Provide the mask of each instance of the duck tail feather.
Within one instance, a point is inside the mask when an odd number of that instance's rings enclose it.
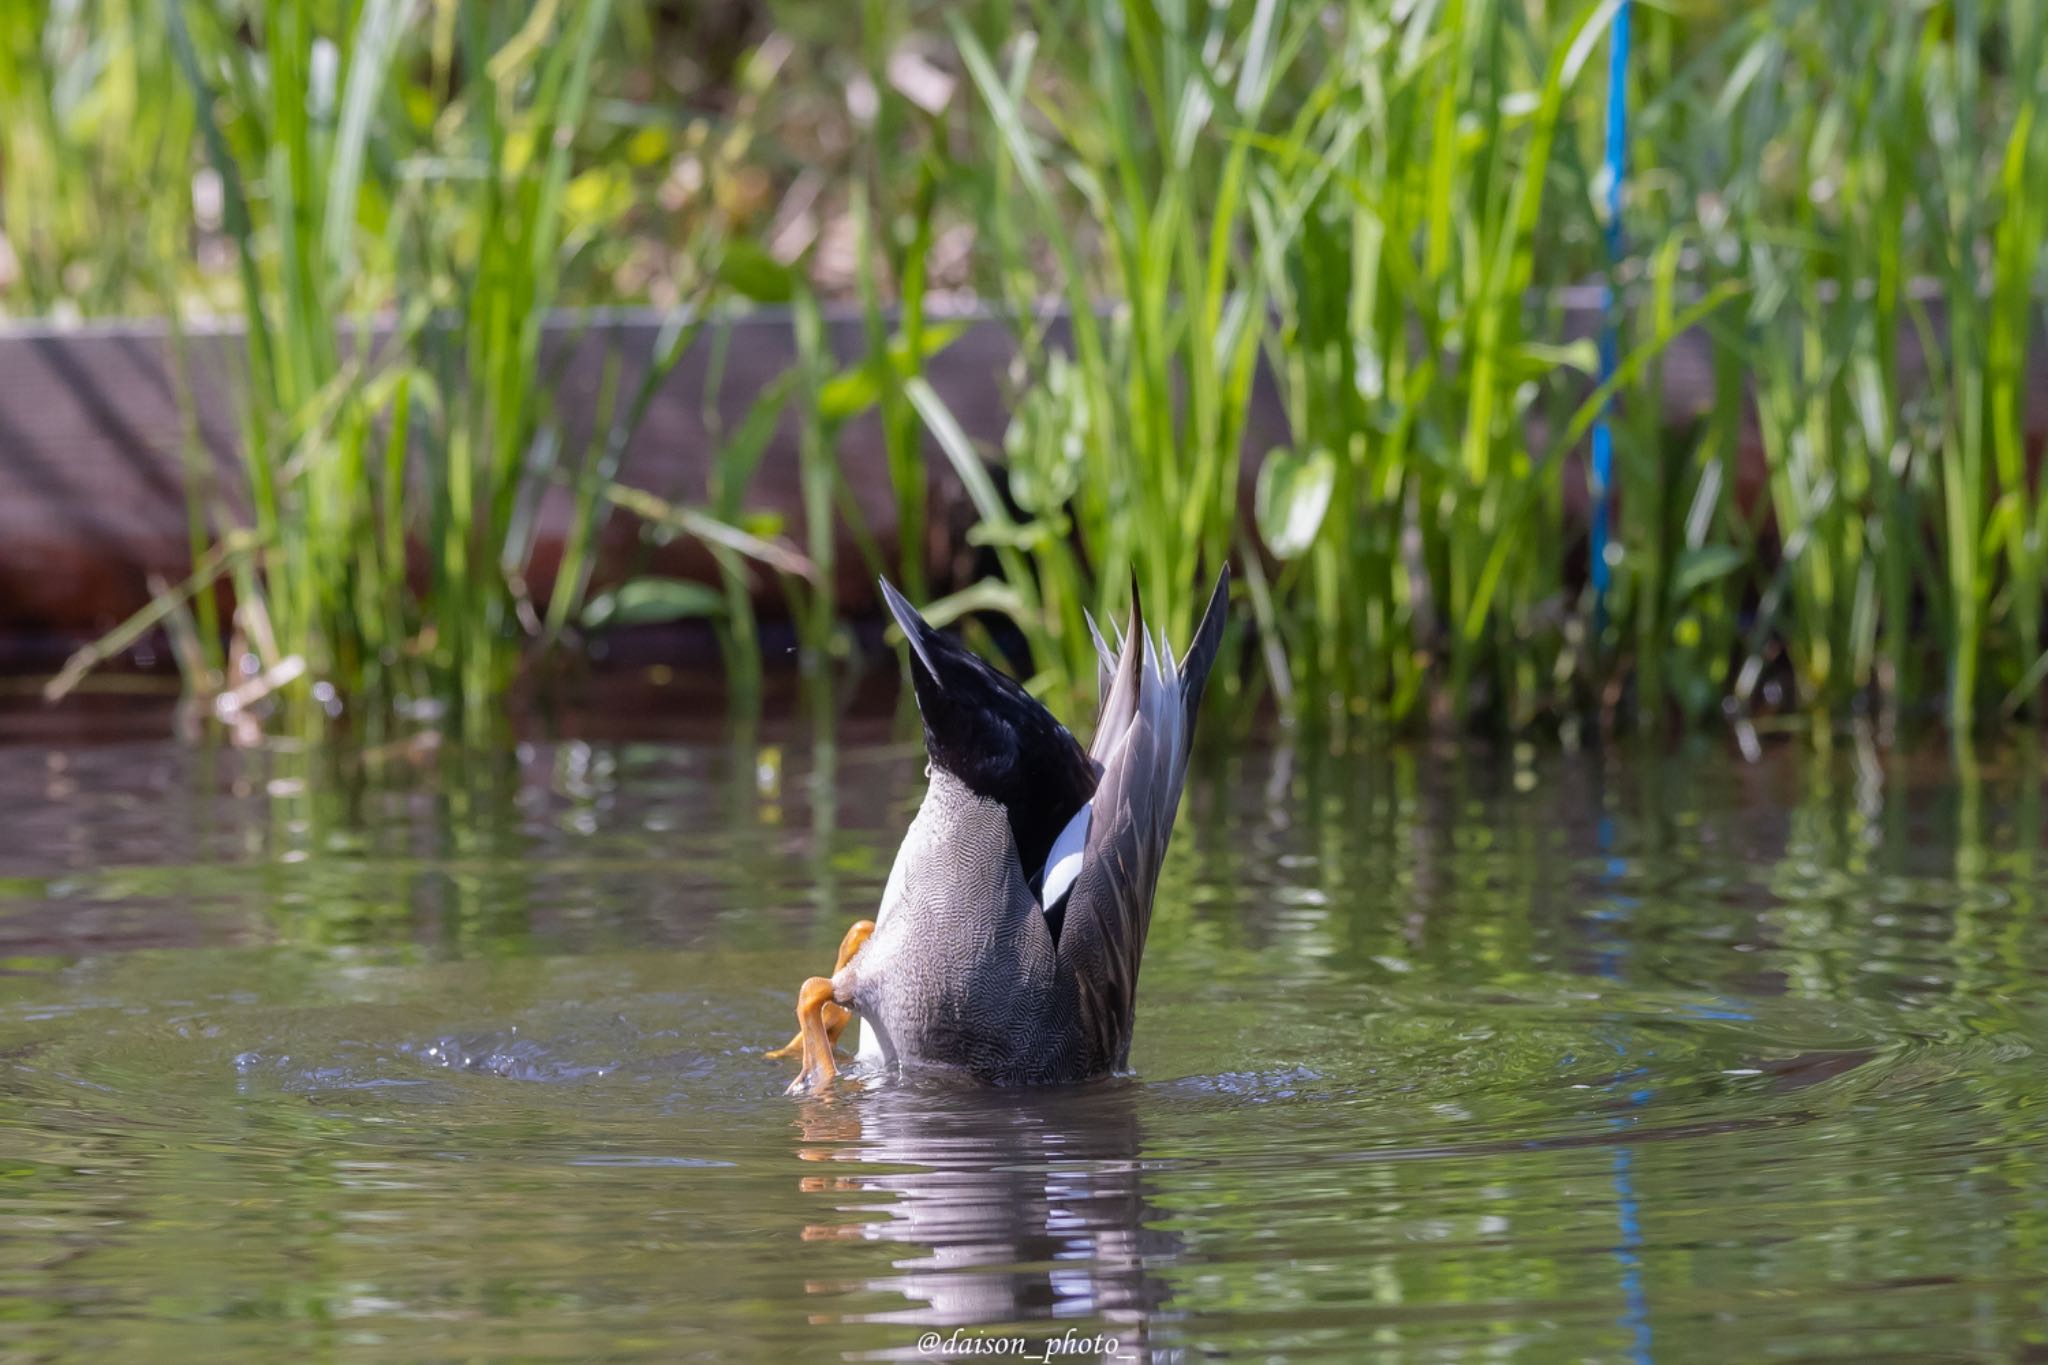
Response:
[[[1097,725],[1089,756],[1097,762],[1106,764],[1138,711],[1142,690],[1140,651],[1132,647],[1133,640],[1142,637],[1141,606],[1133,580],[1132,618],[1129,630],[1120,634],[1120,652],[1103,681]]]
[[[1119,1066],[1126,1060],[1140,963],[1159,875],[1170,841],[1192,745],[1194,725],[1203,690],[1218,653],[1227,607],[1228,574],[1225,570],[1185,656],[1177,662],[1168,640],[1147,630],[1134,586],[1132,618],[1106,692],[1091,755],[1103,765],[1081,870],[1072,890],[1060,947],[1081,986],[1083,1015],[1098,1047]]]
[[[940,685],[938,668],[931,652],[931,640],[937,633],[893,584],[884,576],[877,579],[887,609],[904,635],[916,660],[935,688]]]
[[[1220,651],[1228,610],[1231,575],[1227,564],[1221,569],[1202,619],[1179,666],[1180,686],[1188,725],[1192,727],[1211,671]]]
[[[1108,643],[1092,614],[1084,610],[1083,615],[1096,651],[1098,662],[1098,716],[1105,709],[1117,667],[1117,654]]]

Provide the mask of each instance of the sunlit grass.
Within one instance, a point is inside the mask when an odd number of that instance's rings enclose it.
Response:
[[[539,381],[541,330],[566,258],[563,203],[608,6],[584,5],[557,27],[547,11],[462,4],[422,54],[407,44],[405,4],[375,0],[343,12],[301,0],[275,0],[248,14],[257,42],[201,7],[168,9],[169,43],[195,102],[208,163],[222,186],[225,228],[236,257],[247,340],[242,442],[254,548],[232,564],[241,645],[269,671],[299,662],[283,693],[301,689],[327,712],[353,707],[368,730],[412,710],[464,732],[485,730],[518,658],[519,616],[537,620],[524,578],[534,504],[557,463],[565,463]],[[388,112],[433,90],[454,92],[428,130]],[[425,548],[425,591],[413,590],[412,544]],[[393,320],[382,336],[360,320],[373,308]],[[558,628],[565,603],[548,607]]]
[[[2044,496],[2024,448],[2027,358],[2042,321],[2043,198],[2048,152],[2038,114],[2048,75],[2041,15],[2029,4],[1883,7],[1865,14],[1783,0],[1751,9],[1673,76],[1651,136],[1674,133],[1659,165],[1691,195],[1656,207],[1696,218],[1703,246],[1691,278],[1739,280],[1751,304],[1722,356],[1754,388],[1772,534],[1755,550],[1762,521],[1730,500],[1737,480],[1726,421],[1705,429],[1721,468],[1709,515],[1743,559],[1726,581],[1753,595],[1733,696],[1748,706],[1784,662],[1796,703],[1825,713],[1873,702],[1892,710],[1940,710],[1955,728],[2040,707]],[[1901,370],[1911,354],[1924,356],[1924,381]]]
[[[1567,523],[1562,490],[1590,410],[1580,399],[1592,350],[1560,346],[1545,291],[1599,275],[1598,74],[1614,4],[1354,3],[1337,7],[1252,2],[1204,11],[1044,5],[997,46],[955,21],[999,175],[986,210],[998,271],[1020,313],[1044,301],[1043,264],[1055,263],[1075,325],[1070,349],[1038,349],[1008,458],[1013,484],[1041,488],[1047,450],[1084,450],[1070,496],[985,521],[990,539],[1032,545],[1044,605],[1017,591],[1009,604],[1040,624],[1056,685],[1085,686],[1087,654],[1064,649],[1056,603],[1117,597],[1127,568],[1169,605],[1229,543],[1240,558],[1268,677],[1296,714],[1331,723],[1495,720],[1512,727],[1627,707],[1648,724],[1717,707],[1941,709],[1956,728],[2038,707],[2042,686],[2043,497],[2024,445],[2026,358],[2041,321],[2044,23],[2025,4],[1854,9],[1782,0],[1721,15],[1652,11],[1637,76],[1639,187],[1625,201],[1634,256],[1618,271],[1630,324],[1619,384],[1620,480],[1615,585],[1604,618],[1567,567],[1585,528]],[[1262,455],[1250,540],[1233,478],[1254,347],[1278,382],[1292,439]],[[1661,350],[1684,330],[1707,327],[1717,376],[1707,409],[1673,429],[1663,411]],[[1761,466],[1750,464],[1745,393],[1752,394]],[[1924,384],[1900,372],[1911,351],[1929,358]]]
[[[1219,5],[1050,0],[947,6],[864,0],[842,41],[803,68],[847,89],[790,88],[788,36],[772,34],[738,70],[726,112],[692,128],[618,93],[660,63],[661,16],[640,0],[584,5],[281,0],[177,6],[25,0],[0,18],[0,221],[17,262],[9,311],[232,308],[250,321],[242,404],[247,520],[192,466],[195,574],[133,627],[162,628],[213,694],[269,679],[310,713],[315,690],[373,727],[396,715],[493,716],[524,661],[578,636],[600,520],[614,507],[709,546],[721,580],[711,591],[658,582],[605,596],[590,624],[705,614],[717,623],[736,693],[759,694],[762,579],[787,602],[806,674],[826,684],[849,648],[840,582],[886,570],[928,601],[929,470],[939,460],[972,499],[984,576],[932,604],[934,620],[1013,621],[1041,693],[1086,695],[1096,666],[1083,615],[1120,616],[1135,582],[1152,623],[1182,637],[1218,564],[1240,568],[1240,694],[1337,732],[1432,724],[1540,726],[1779,709],[1940,716],[1959,729],[2040,711],[2048,689],[2048,497],[2025,436],[2048,236],[2048,22],[2025,0],[1858,7],[1803,0],[1637,8],[1620,375],[1597,395],[1593,348],[1565,344],[1556,290],[1604,275],[1599,146],[1613,0],[1235,0]],[[685,347],[729,345],[712,304],[742,300],[788,310],[797,360],[712,439],[702,508],[616,485],[636,417]],[[830,354],[816,235],[770,233],[752,119],[844,106],[829,200],[844,214],[862,355]],[[636,391],[609,370],[589,443],[565,449],[540,330],[555,304],[632,295],[646,256],[676,314]],[[1016,320],[1010,431],[999,450],[971,442],[924,366],[960,332],[930,302],[938,238],[965,226],[981,293]],[[1595,611],[1570,490],[1596,401],[1612,394],[1618,477],[1610,598]],[[896,519],[895,553],[860,519],[840,447],[850,423],[878,421]],[[778,423],[796,434],[800,504],[788,526],[752,514],[749,489]],[[654,183],[669,158],[730,177],[661,249]],[[1663,405],[1664,349],[1689,330],[1707,340],[1712,390],[1673,421]],[[539,498],[554,489],[575,508],[552,595],[527,580]],[[1248,438],[1260,384],[1286,414],[1283,440]],[[213,578],[234,584],[235,619],[215,621]],[[940,78],[898,79],[906,52]]]
[[[657,388],[701,329],[704,298],[683,299],[642,364],[636,390],[621,392],[621,357],[610,354],[587,437],[572,439],[554,408],[543,324],[615,213],[589,149],[631,133],[593,124],[593,79],[613,34],[610,6],[450,4],[423,33],[405,0],[371,0],[359,6],[267,0],[239,9],[173,5],[162,13],[177,86],[155,92],[192,110],[195,149],[219,190],[221,239],[233,255],[234,297],[247,334],[239,391],[244,506],[195,477],[189,489],[197,530],[217,537],[189,581],[163,594],[136,624],[170,626],[193,687],[237,723],[257,697],[285,709],[270,723],[319,735],[337,719],[360,738],[421,726],[472,737],[494,733],[522,660],[559,642],[581,618],[598,525],[615,505],[671,530],[720,538],[729,553],[777,558],[765,543],[696,510],[639,504],[614,485],[627,442]],[[572,509],[551,583],[531,573],[544,499],[559,495]],[[643,620],[700,605],[645,589],[605,604],[613,618]],[[231,583],[236,610],[227,652],[212,617],[215,580]],[[54,690],[108,653],[99,646],[80,655]],[[183,300],[165,291],[175,339]],[[697,244],[713,264],[720,248],[709,235]]]

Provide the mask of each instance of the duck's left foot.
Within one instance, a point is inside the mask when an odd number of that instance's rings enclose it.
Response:
[[[802,1050],[803,1064],[798,1076],[787,1089],[787,1094],[800,1095],[820,1090],[833,1080],[837,1072],[832,1040],[824,1020],[824,1010],[833,1004],[834,985],[830,978],[814,977],[807,980],[800,989],[797,1007],[799,1025],[798,1042]]]
[[[842,970],[874,932],[874,920],[862,920],[854,923],[842,938],[833,969],[833,976]],[[836,1003],[828,1002],[823,1011],[826,1033],[834,1046],[852,1018],[851,1013]],[[776,1059],[801,1055],[803,1039],[800,1031],[787,1044],[764,1054],[767,1058]]]

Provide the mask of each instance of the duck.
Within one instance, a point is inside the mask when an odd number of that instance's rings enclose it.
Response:
[[[1113,649],[1089,618],[1099,663],[1097,720],[1088,749],[1015,680],[928,623],[885,577],[880,592],[909,646],[909,667],[927,755],[928,788],[897,852],[874,919],[856,922],[843,937],[831,975],[807,978],[797,993],[797,1036],[768,1056],[801,1058],[790,1095],[822,1093],[837,1077],[836,1044],[854,1018],[861,1022],[860,1061],[889,1073],[935,1073],[993,1086],[1072,1085],[1126,1070],[1132,1040],[1139,972],[1158,880],[1173,832],[1201,701],[1223,637],[1231,578],[1226,565],[1183,657],[1147,629],[1134,582],[1129,624]]]

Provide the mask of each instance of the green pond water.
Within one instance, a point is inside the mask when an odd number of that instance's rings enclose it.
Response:
[[[501,764],[342,783],[307,778],[302,760],[141,745],[0,751],[0,1360],[934,1360],[974,1339],[1032,1356],[1099,1336],[1126,1360],[2041,1359],[2048,1350],[2048,819],[2039,746],[1909,759],[1835,742],[1543,755],[1440,746],[1344,760],[1274,748],[1207,756],[1191,780],[1146,959],[1132,1077],[1065,1091],[979,1092],[881,1081],[802,1101],[781,1093],[794,1068],[760,1056],[790,1034],[793,989],[875,903],[923,779],[920,752],[905,743],[536,746]]]

